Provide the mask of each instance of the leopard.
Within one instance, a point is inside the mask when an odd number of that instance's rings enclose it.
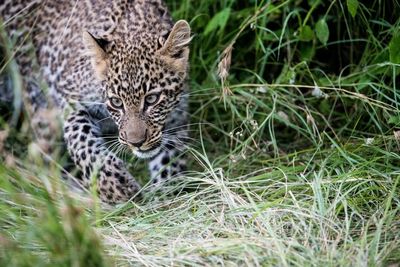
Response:
[[[124,151],[138,158],[147,159],[151,186],[157,187],[186,170],[186,157],[179,157],[185,150],[183,141],[188,134],[188,90],[189,46],[192,38],[190,24],[184,19],[174,23],[166,4],[161,0],[2,0],[0,4],[1,24],[7,35],[7,41],[13,46],[9,61],[16,60],[22,80],[24,105],[37,146],[45,153],[51,154],[57,145],[57,138],[62,138],[74,166],[82,173],[77,179],[84,188],[95,188],[101,202],[116,204],[135,200],[140,197],[142,188],[119,153]]]

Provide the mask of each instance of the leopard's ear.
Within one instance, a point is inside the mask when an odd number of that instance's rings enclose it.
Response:
[[[96,77],[100,80],[104,80],[106,76],[107,66],[107,55],[105,51],[105,48],[108,43],[108,41],[99,38],[95,38],[90,32],[84,31],[83,34],[83,42],[86,48],[86,53],[91,59],[92,66]]]
[[[176,22],[169,34],[167,39],[160,50],[160,54],[167,58],[171,63],[177,67],[179,71],[186,71],[189,54],[189,44],[191,40],[191,30],[189,25],[187,21],[183,20],[178,20],[180,21]]]

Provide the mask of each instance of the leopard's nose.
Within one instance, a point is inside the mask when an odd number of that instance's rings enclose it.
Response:
[[[146,138],[143,139],[137,142],[133,142],[128,140],[128,143],[133,146],[139,148],[143,145],[146,140]]]
[[[140,132],[135,132],[123,133],[122,136],[124,139],[124,141],[128,143],[130,145],[139,148],[144,144],[147,139],[148,132],[147,129],[143,132],[139,133]]]

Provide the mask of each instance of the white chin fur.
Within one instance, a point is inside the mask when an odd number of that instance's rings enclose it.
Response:
[[[157,148],[147,152],[141,152],[137,150],[132,150],[135,155],[140,158],[146,159],[147,158],[151,158],[155,156],[160,153],[161,147],[159,147]]]

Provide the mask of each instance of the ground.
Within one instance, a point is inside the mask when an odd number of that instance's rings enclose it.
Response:
[[[69,190],[59,178],[64,158],[53,158],[49,166],[42,163],[35,147],[30,146],[26,119],[13,120],[12,112],[2,116],[0,180],[0,266],[233,266],[237,265],[260,266],[333,266],[398,265],[400,261],[400,155],[399,98],[400,38],[398,34],[400,5],[397,1],[372,1],[367,4],[356,0],[338,1],[261,1],[179,1],[169,0],[168,4],[176,19],[188,19],[195,34],[191,46],[191,148],[187,153],[190,160],[189,171],[174,183],[166,185],[163,192],[145,192],[143,200],[114,207],[103,206],[89,193],[83,196]],[[144,165],[127,156],[132,168],[142,169],[141,184],[147,183]]]

